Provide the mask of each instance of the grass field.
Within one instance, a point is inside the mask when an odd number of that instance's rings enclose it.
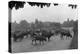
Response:
[[[65,38],[64,36],[64,40],[61,40],[59,36],[54,36],[56,37],[51,37],[51,41],[48,42],[48,41],[41,45],[34,45],[30,44],[32,43],[30,39],[28,38],[29,39],[24,39],[20,42],[12,42],[12,51],[13,53],[22,52],[30,52],[43,51],[47,51],[58,50],[62,50],[69,49],[69,47],[71,43],[72,39],[71,38],[69,39],[65,39]]]

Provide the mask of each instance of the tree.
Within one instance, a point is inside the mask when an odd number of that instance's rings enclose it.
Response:
[[[11,11],[13,8],[14,6],[16,10],[20,8],[23,8],[25,3],[24,1],[11,1],[8,3],[9,9],[9,21],[8,21],[10,25],[11,21]]]
[[[25,30],[26,29],[29,27],[29,23],[25,20],[21,20],[23,21],[20,21],[20,27]]]
[[[65,20],[64,23],[61,25],[64,27],[73,27],[74,23],[74,20],[69,20],[69,17],[66,22]]]
[[[9,4],[8,4],[10,9],[12,10],[13,8],[14,6],[16,10],[20,8],[23,8],[25,3],[24,1],[10,1]]]
[[[11,1],[8,3],[9,9],[9,22],[8,20],[9,26],[8,24],[9,28],[9,32],[10,34],[11,26],[11,16],[12,12],[11,14],[12,11],[11,11],[13,8],[14,6],[16,10],[20,8],[23,8],[25,3],[24,1]]]
[[[42,9],[44,6],[50,7],[50,4],[52,3],[48,3],[36,2],[27,2],[29,5],[34,6],[38,6],[39,8],[39,5]]]

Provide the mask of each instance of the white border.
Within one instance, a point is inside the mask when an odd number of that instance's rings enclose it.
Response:
[[[0,54],[10,54],[10,53],[8,53],[8,1],[10,1],[10,0],[2,0],[0,1]],[[78,29],[79,29],[79,32],[78,32],[79,35],[78,35],[78,42],[80,42],[79,38],[80,38],[80,29],[79,28],[80,28],[80,4],[79,4],[80,3],[80,0],[26,0],[26,1],[37,1],[38,2],[38,1],[42,1],[42,2],[50,2],[53,3],[54,1],[55,3],[60,3],[63,4],[63,3],[67,3],[67,4],[77,4],[78,5],[78,19],[79,19],[79,23],[78,22],[79,26]],[[59,50],[59,51],[43,51],[43,52],[25,52],[25,53],[18,53],[18,54],[80,54],[80,51],[79,51],[80,50],[80,46],[79,46],[79,49],[78,50]],[[77,44],[80,45],[80,43]],[[23,1],[25,1],[23,0]],[[22,1],[22,0],[21,0]]]

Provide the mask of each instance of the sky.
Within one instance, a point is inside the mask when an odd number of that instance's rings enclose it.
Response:
[[[32,7],[27,3],[24,5],[24,8],[21,8],[17,10],[16,11],[14,7],[12,11],[12,15],[11,19],[12,17],[12,22],[16,21],[18,24],[21,20],[25,20],[30,23],[33,22],[35,22],[35,19],[38,19],[40,21],[46,22],[44,21],[53,22],[58,22],[62,23],[66,20],[67,20],[68,17],[71,21],[71,19],[76,20],[77,18],[77,9],[73,9],[70,7],[68,7],[68,4],[60,4],[57,6],[53,6],[55,5],[51,4],[50,7],[46,7],[46,6],[42,8],[36,6]]]

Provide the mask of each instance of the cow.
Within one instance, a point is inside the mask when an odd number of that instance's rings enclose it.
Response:
[[[48,39],[49,42],[51,37],[52,36],[55,34],[50,31],[42,31],[42,36],[43,36]]]
[[[61,29],[57,29],[59,30],[55,30],[55,34],[58,35],[59,33],[62,40],[65,35],[68,39],[68,37],[72,38],[72,36],[69,31],[70,30]]]
[[[67,32],[61,32],[61,39],[63,39],[63,36],[67,36],[65,37],[70,38],[68,37],[72,38],[72,36],[69,31]]]
[[[36,45],[36,41],[39,41],[40,45],[42,45],[40,44],[45,42],[43,41],[47,41],[45,37],[36,36],[38,37],[34,37],[32,40],[32,45],[34,41]]]
[[[28,32],[23,32],[21,31],[17,33],[15,32],[13,33],[13,37],[12,35],[14,41],[17,42],[17,40],[21,41],[25,38],[23,37],[28,37],[28,34],[31,34]]]
[[[25,35],[21,34],[18,35],[14,33],[13,38],[16,43],[18,39],[20,41],[25,37],[23,36]]]
[[[40,35],[42,34],[41,31],[35,30],[36,31],[31,31],[30,34],[31,38],[38,36],[42,36]]]

